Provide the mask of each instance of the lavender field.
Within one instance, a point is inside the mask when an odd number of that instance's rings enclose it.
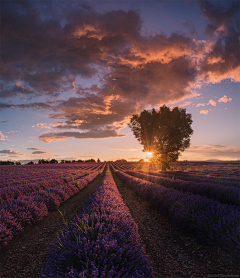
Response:
[[[138,231],[138,227],[122,197],[114,180],[113,175],[145,201],[153,208],[169,220],[172,226],[178,229],[184,234],[195,238],[199,244],[220,247],[227,255],[230,262],[234,265],[239,264],[240,236],[240,216],[239,212],[240,196],[239,163],[233,162],[210,163],[206,162],[179,162],[171,165],[171,171],[161,171],[156,165],[148,163],[126,162],[109,162],[105,163],[81,163],[37,165],[5,166],[0,166],[0,244],[2,256],[12,241],[17,241],[20,235],[24,234],[26,229],[39,223],[55,210],[61,209],[61,205],[73,196],[78,194],[100,175],[103,175],[96,190],[88,200],[82,212],[76,216],[74,220],[69,223],[62,213],[65,227],[56,238],[54,246],[50,245],[46,259],[46,263],[40,277],[158,277],[151,264],[149,258]]]

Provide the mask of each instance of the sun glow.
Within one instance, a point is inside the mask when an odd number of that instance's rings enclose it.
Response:
[[[146,155],[144,159],[147,163],[152,156],[152,153],[150,152],[146,152]]]

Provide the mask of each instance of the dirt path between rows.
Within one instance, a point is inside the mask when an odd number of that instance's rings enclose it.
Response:
[[[46,259],[47,251],[57,239],[56,235],[65,227],[60,213],[56,210],[49,213],[45,218],[34,225],[28,228],[17,238],[11,242],[5,249],[0,252],[0,278],[17,278],[21,277],[24,278],[29,277],[34,278],[39,276],[46,263]],[[81,213],[87,201],[96,189],[100,182],[104,174],[104,172],[82,190],[62,204],[58,208],[61,212],[65,212],[65,218],[70,222],[77,214]]]
[[[224,253],[221,249],[215,246],[204,246],[197,242],[193,237],[189,237],[183,234],[177,229],[172,226],[168,220],[155,209],[149,207],[149,203],[143,200],[130,188],[119,180],[113,172],[113,176],[117,185],[118,189],[122,196],[124,202],[128,207],[133,218],[138,225],[142,242],[146,247],[146,252],[150,259],[154,272],[155,277],[187,278],[234,277],[239,277],[240,270],[223,260]]]

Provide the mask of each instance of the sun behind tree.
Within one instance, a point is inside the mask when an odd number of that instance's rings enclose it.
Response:
[[[128,125],[137,139],[144,147],[143,151],[146,152],[153,153],[151,161],[156,162],[162,165],[162,170],[165,170],[170,167],[170,162],[175,162],[183,151],[190,146],[190,136],[194,133],[191,127],[192,121],[192,115],[186,113],[186,109],[175,107],[172,110],[164,105],[160,107],[159,112],[152,108],[152,111],[143,110],[139,115],[133,115]]]

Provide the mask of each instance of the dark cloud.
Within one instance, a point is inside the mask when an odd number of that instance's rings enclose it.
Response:
[[[239,24],[240,1],[225,1],[224,4],[220,1],[215,3],[208,0],[201,0],[200,3],[201,11],[203,15],[203,17],[209,21],[209,22],[205,30],[206,35],[210,36],[211,37],[217,34],[214,32],[218,32],[221,34],[231,32],[230,27],[238,27],[235,25]]]
[[[22,155],[22,153],[20,152],[15,151],[11,150],[0,150],[0,154],[9,156]]]
[[[33,151],[32,154],[44,154],[48,152],[42,151]]]
[[[69,138],[86,139],[99,139],[117,137],[123,137],[126,135],[118,135],[118,129],[115,129],[111,127],[104,127],[106,128],[98,129],[92,129],[91,131],[85,132],[66,132],[52,133],[48,133],[44,134],[39,137],[39,140],[46,142],[44,143],[49,143],[53,141],[62,141]]]
[[[63,140],[70,137],[77,138],[97,138],[118,137],[119,130],[125,126],[130,116],[148,107],[177,102],[198,95],[193,89],[196,82],[201,86],[199,80],[215,83],[227,78],[231,78],[235,81],[239,80],[239,26],[237,22],[237,12],[239,8],[239,2],[230,2],[225,6],[205,0],[200,0],[200,9],[207,22],[205,33],[209,36],[209,40],[200,40],[193,26],[186,22],[186,26],[197,39],[191,38],[182,33],[174,32],[169,36],[160,32],[153,36],[145,36],[140,33],[143,21],[138,11],[131,10],[127,12],[121,10],[98,13],[90,6],[73,1],[68,2],[48,1],[3,1],[1,8],[1,86],[1,96],[5,98],[16,97],[19,93],[29,98],[42,96],[55,97],[64,94],[64,100],[48,102],[37,102],[25,104],[14,104],[0,103],[0,110],[9,108],[32,109],[43,109],[48,110],[49,119],[62,120],[47,127],[62,130],[64,132],[43,134],[39,139],[46,142]],[[88,80],[93,84],[88,86],[79,85],[79,78]],[[36,126],[48,126],[40,123]],[[71,97],[67,96],[70,89]],[[76,92],[74,98],[71,93]]]
[[[0,123],[7,123],[9,121],[5,120],[4,121],[0,121]]]
[[[5,88],[4,84],[1,85],[0,97],[5,98],[15,97],[18,94],[22,94],[28,96],[34,94],[34,91],[33,91],[28,88],[26,88],[20,85],[21,86],[14,85],[9,88]]]
[[[14,106],[9,104],[4,103],[0,103],[0,111],[5,109],[14,108]]]
[[[239,38],[240,28],[239,24],[240,20],[240,1],[232,1],[224,2],[224,5],[220,2],[215,3],[206,0],[200,1],[201,5],[201,11],[203,15],[209,22],[206,28],[205,33],[213,39],[213,44],[212,48],[205,56],[201,64],[201,68],[205,75],[205,80],[214,83],[220,82],[225,79],[231,79],[234,81],[240,81],[240,54],[239,50],[240,46]]]
[[[19,104],[15,105],[4,103],[0,103],[0,111],[5,109],[12,108],[18,108],[23,109],[27,108],[38,109],[48,109],[48,110],[52,109],[52,106],[48,105],[50,104],[42,103],[35,103],[23,104]]]
[[[40,150],[44,150],[46,149],[38,148],[27,148],[27,150],[39,151]]]

